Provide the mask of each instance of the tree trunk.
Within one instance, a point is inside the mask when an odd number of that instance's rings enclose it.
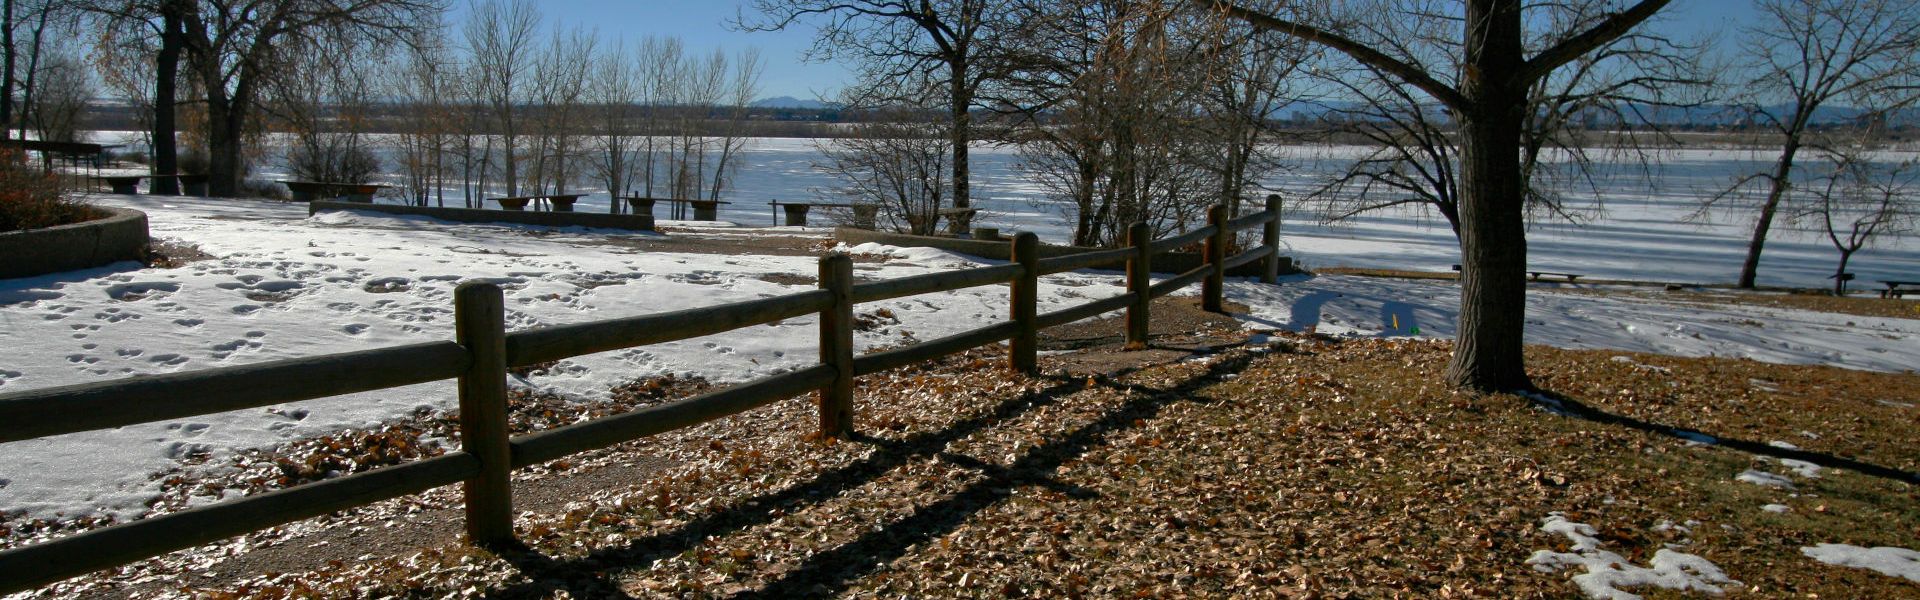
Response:
[[[1523,188],[1519,162],[1521,124],[1525,113],[1527,87],[1518,81],[1523,62],[1519,0],[1469,0],[1466,12],[1467,62],[1461,88],[1470,108],[1462,112],[1461,246],[1462,250],[1461,301],[1455,350],[1445,376],[1452,385],[1487,392],[1509,392],[1532,389],[1523,362],[1526,249]]]
[[[164,16],[160,50],[156,57],[156,71],[154,105],[154,118],[151,131],[152,151],[150,173],[154,175],[176,175],[178,168],[176,134],[176,90],[178,67],[182,46],[183,29],[177,10],[182,10],[177,3],[170,3]],[[155,177],[149,181],[151,193],[159,195],[175,195],[179,193],[178,181],[171,177]]]
[[[1840,259],[1833,277],[1835,281],[1833,294],[1837,297],[1844,297],[1846,280],[1845,275],[1848,262],[1853,251],[1844,249],[1840,249]]]
[[[14,107],[13,97],[16,54],[13,32],[13,24],[14,4],[13,0],[4,0],[0,5],[0,46],[0,53],[5,57],[0,66],[0,77],[0,140],[10,139]]]
[[[1761,254],[1778,208],[1791,186],[1791,171],[1801,142],[1796,134],[1788,137],[1770,180],[1771,186],[1752,235],[1738,284],[1740,288],[1751,289],[1756,286],[1757,270]]]
[[[969,143],[971,138],[969,109],[972,101],[971,89],[966,86],[968,66],[964,59],[949,61],[951,78],[949,82],[951,94],[950,114],[951,118],[950,138],[952,156],[953,204],[954,208],[967,208],[971,206],[970,183]],[[961,226],[961,220],[954,220],[949,223],[949,232],[957,235],[966,233]]]
[[[216,103],[210,98],[208,104],[209,135],[208,140],[208,195],[214,197],[236,197],[239,191],[239,180],[242,174],[241,157],[244,112],[236,109],[226,103]]]

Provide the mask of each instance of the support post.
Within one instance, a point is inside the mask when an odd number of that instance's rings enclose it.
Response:
[[[471,366],[458,379],[462,449],[479,460],[480,472],[465,483],[465,509],[466,531],[473,544],[493,546],[513,541],[511,488],[510,483],[511,460],[507,417],[504,309],[503,294],[499,286],[485,282],[467,282],[456,288],[456,342],[465,347],[471,356]]]
[[[1150,290],[1151,286],[1150,266],[1152,252],[1149,226],[1143,222],[1136,222],[1128,229],[1128,240],[1135,253],[1127,262],[1127,285],[1129,292],[1135,295],[1134,303],[1128,307],[1126,315],[1127,331],[1127,346],[1131,348],[1143,347],[1148,343]]]
[[[820,348],[821,362],[836,369],[838,374],[830,384],[819,391],[819,410],[820,432],[823,437],[849,438],[853,432],[853,407],[854,371],[852,335],[853,313],[852,287],[853,283],[853,262],[846,254],[834,254],[820,258],[818,287],[834,294],[834,304],[822,312],[820,320]]]
[[[1012,321],[1018,325],[1018,330],[1010,341],[1009,368],[1028,375],[1037,375],[1037,294],[1039,263],[1038,241],[1036,235],[1030,232],[1021,232],[1011,240],[1011,257],[1013,262],[1023,267],[1023,272],[1012,279],[1010,294],[1010,316]]]
[[[1230,234],[1226,229],[1227,215],[1227,208],[1223,203],[1211,207],[1208,212],[1208,224],[1216,229],[1214,234],[1207,239],[1205,247],[1205,258],[1212,271],[1204,280],[1202,306],[1203,310],[1217,313],[1224,312],[1222,297],[1223,296],[1226,249]]]
[[[1262,245],[1270,249],[1270,254],[1263,260],[1260,282],[1270,284],[1276,283],[1281,259],[1279,250],[1281,217],[1280,213],[1282,200],[1280,194],[1269,194],[1266,198],[1265,210],[1268,219],[1264,224]]]

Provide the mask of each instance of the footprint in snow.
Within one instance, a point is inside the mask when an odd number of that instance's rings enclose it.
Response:
[[[359,335],[366,331],[370,325],[359,323],[345,325],[340,330],[349,335]]]

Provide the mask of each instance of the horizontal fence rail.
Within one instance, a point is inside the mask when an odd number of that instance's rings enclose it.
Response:
[[[1274,283],[1278,264],[1279,198],[1270,195],[1265,210],[1229,220],[1224,206],[1212,207],[1208,226],[1163,240],[1151,240],[1144,223],[1129,229],[1129,247],[1040,259],[1033,233],[1015,235],[1009,264],[853,284],[851,259],[841,254],[821,258],[819,289],[780,297],[654,314],[505,333],[503,292],[492,283],[468,282],[455,291],[457,341],[445,341],[45,389],[0,395],[0,442],[124,426],[458,378],[462,451],[103,528],[0,552],[0,595],[281,524],[455,483],[464,483],[467,536],[478,545],[512,543],[511,470],[707,422],[815,390],[820,396],[821,433],[842,437],[854,432],[853,378],[1010,341],[1008,366],[1016,371],[1037,372],[1035,331],[1125,309],[1129,345],[1147,343],[1148,301],[1201,281],[1204,307],[1218,311],[1225,268],[1265,260],[1262,282]],[[821,363],[685,399],[510,438],[506,418],[506,369],[612,350],[684,340],[818,313]],[[1009,320],[904,347],[853,356],[852,309],[856,303],[1010,283]],[[1045,314],[1036,313],[1038,276],[1122,262],[1127,269],[1126,292]],[[1205,241],[1207,264],[1150,285],[1151,256]],[[1228,258],[1225,253],[1233,232],[1264,225],[1262,246]]]
[[[132,377],[108,382],[47,388],[0,396],[0,442],[103,429],[418,384],[451,378],[467,368],[468,352],[456,343],[444,341],[196,371]]]

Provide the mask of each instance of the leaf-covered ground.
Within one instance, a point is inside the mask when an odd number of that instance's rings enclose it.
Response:
[[[527,547],[491,553],[462,545],[339,564],[319,572],[263,575],[209,589],[172,583],[160,595],[223,597],[1058,597],[1441,598],[1580,597],[1571,570],[1537,569],[1525,562],[1538,550],[1569,551],[1571,538],[1541,529],[1552,517],[1590,525],[1604,548],[1639,566],[1663,549],[1708,559],[1739,584],[1722,584],[1726,597],[1920,597],[1920,584],[1878,573],[1814,562],[1799,549],[1821,543],[1913,547],[1920,536],[1920,493],[1909,476],[1920,467],[1920,378],[1910,375],[1533,347],[1528,363],[1553,399],[1574,400],[1608,423],[1552,413],[1525,396],[1461,394],[1438,383],[1450,347],[1445,342],[1258,337],[1245,344],[1102,376],[1007,374],[994,353],[981,353],[862,379],[858,399],[862,434],[851,440],[819,440],[809,402],[789,401],[619,448],[595,461],[645,455],[681,461],[654,479],[594,492],[555,513],[522,514],[516,526]],[[1759,454],[1660,433],[1672,426],[1821,461],[1871,466],[1908,481],[1843,469],[1805,469]],[[1705,593],[1627,587],[1649,598],[1705,597]],[[1790,488],[1735,479],[1748,471],[1771,473]]]

